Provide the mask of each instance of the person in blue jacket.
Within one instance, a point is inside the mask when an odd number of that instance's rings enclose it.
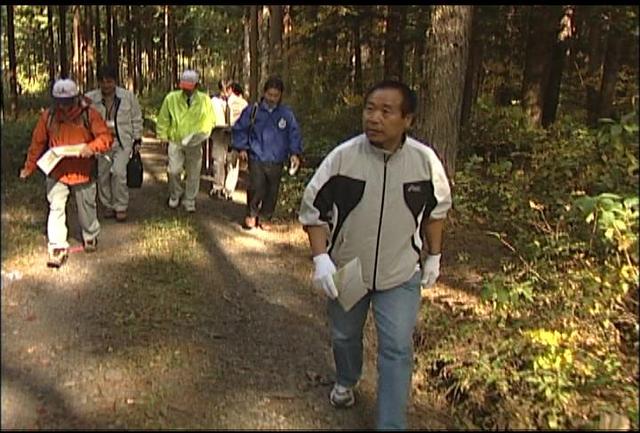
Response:
[[[295,173],[300,165],[300,156],[302,152],[302,141],[299,127],[292,110],[281,102],[284,89],[283,81],[278,76],[271,76],[265,83],[261,100],[246,107],[232,129],[232,148],[238,151],[239,158],[244,161],[248,161],[249,183],[247,194],[247,211],[243,226],[246,230],[258,227],[270,231],[270,221],[276,206],[282,172],[285,162],[289,160],[291,173]]]

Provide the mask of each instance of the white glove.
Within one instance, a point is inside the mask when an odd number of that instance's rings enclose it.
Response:
[[[430,288],[436,281],[440,273],[440,265],[441,253],[436,255],[428,255],[422,265],[422,276],[421,285],[425,288]]]
[[[337,288],[335,286],[332,276],[336,271],[336,267],[327,252],[313,257],[315,267],[313,279],[313,285],[318,289],[324,291],[329,298],[334,299],[338,296]]]

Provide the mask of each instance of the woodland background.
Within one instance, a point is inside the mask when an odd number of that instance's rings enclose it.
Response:
[[[419,365],[427,372],[424,385],[445,394],[455,412],[471,426],[486,428],[576,428],[594,425],[614,413],[638,428],[638,7],[629,5],[373,6],[304,5],[235,6],[7,5],[2,7],[2,204],[11,190],[19,187],[16,180],[38,112],[50,104],[48,91],[55,77],[72,76],[84,92],[95,87],[97,66],[106,63],[118,64],[121,84],[137,94],[144,109],[146,132],[153,135],[155,116],[167,91],[175,88],[180,72],[187,67],[200,71],[204,90],[212,94],[220,77],[241,81],[250,100],[257,99],[266,76],[277,72],[285,81],[285,102],[293,107],[303,130],[306,166],[297,178],[284,180],[279,217],[294,218],[301,192],[315,165],[334,145],[359,132],[363,92],[382,78],[400,78],[416,90],[419,100],[418,119],[411,134],[433,145],[445,163],[456,197],[450,225],[454,231],[473,227],[499,239],[511,255],[499,272],[482,280],[483,322],[455,320],[440,311],[429,311],[431,331],[445,334],[436,347],[417,335]],[[3,257],[8,254],[3,230]],[[474,258],[460,255],[460,263]]]

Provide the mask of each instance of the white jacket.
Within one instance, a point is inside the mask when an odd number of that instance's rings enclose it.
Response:
[[[432,149],[423,143],[408,137],[397,151],[392,154],[371,145],[365,135],[361,134],[339,145],[330,152],[320,165],[304,191],[298,219],[302,225],[325,225],[330,232],[328,252],[337,267],[343,266],[355,257],[360,257],[365,285],[371,290],[386,290],[408,281],[416,270],[422,246],[420,228],[423,218],[444,219],[452,203],[449,183],[442,164]]]
[[[121,145],[124,148],[131,148],[134,140],[142,138],[143,128],[143,121],[140,106],[137,99],[133,93],[121,87],[116,87],[114,107],[115,112],[113,115],[115,122],[114,139],[113,146]],[[93,106],[101,115],[103,119],[108,120],[106,116],[106,107],[103,102],[102,94],[100,89],[95,89],[86,94],[93,102]]]

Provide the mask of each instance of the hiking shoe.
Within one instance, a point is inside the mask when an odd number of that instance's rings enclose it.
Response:
[[[179,203],[179,198],[175,199],[174,199],[170,197],[168,202],[168,206],[172,209],[176,209],[178,207]]]
[[[84,251],[87,253],[91,253],[96,251],[97,249],[97,237],[93,239],[84,241]]]
[[[115,213],[115,217],[116,221],[121,222],[122,222],[126,221],[127,217],[127,212],[125,211],[116,211]]]
[[[67,250],[64,248],[57,248],[50,252],[48,257],[47,264],[48,267],[59,268],[66,260],[68,256]]]
[[[349,408],[355,404],[355,397],[353,389],[348,387],[343,386],[337,383],[335,383],[333,388],[330,393],[329,398],[332,405],[337,408]]]
[[[194,205],[190,205],[192,206],[184,206],[185,211],[189,213],[195,213],[196,209]]]
[[[264,221],[260,221],[258,225],[263,231],[271,231],[273,228],[271,224],[271,223]]]
[[[248,230],[252,229],[256,227],[256,218],[254,217],[246,216],[244,222],[242,226],[243,228]]]

